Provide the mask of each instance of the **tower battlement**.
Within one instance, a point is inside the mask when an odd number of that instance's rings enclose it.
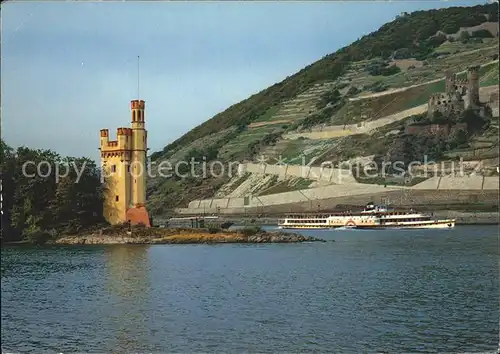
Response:
[[[132,100],[131,103],[131,109],[140,109],[144,110],[145,108],[145,101],[143,100]]]
[[[132,130],[131,128],[127,128],[121,127],[123,128],[117,128],[117,136],[123,135],[128,136],[132,136]]]
[[[454,89],[456,84],[456,74],[450,71],[448,71],[446,72],[445,83],[445,91],[446,93],[450,93],[453,92]]]
[[[109,140],[109,129],[101,129],[100,133],[101,139],[101,152],[114,152],[118,150],[130,150],[131,148],[132,132],[132,128],[117,128],[117,140]]]
[[[478,74],[480,67],[480,66],[475,65],[477,66],[472,66],[468,67],[467,71],[470,73]]]

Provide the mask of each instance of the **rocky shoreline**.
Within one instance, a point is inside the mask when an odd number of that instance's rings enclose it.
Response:
[[[49,243],[61,245],[114,244],[206,244],[229,243],[291,243],[314,242],[326,242],[325,240],[317,238],[293,233],[283,232],[272,232],[258,231],[253,234],[245,234],[245,231],[222,231],[212,232],[202,229],[179,229],[150,228],[146,229],[133,229],[130,231],[122,230],[108,234],[101,231],[93,233],[62,236]]]

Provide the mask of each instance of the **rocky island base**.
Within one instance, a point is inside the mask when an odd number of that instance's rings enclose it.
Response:
[[[66,235],[58,238],[50,243],[67,245],[98,244],[205,244],[228,243],[290,243],[313,242],[326,242],[325,240],[317,238],[294,233],[282,232],[267,232],[257,227],[229,231],[223,230],[199,229],[152,228],[133,228],[130,230],[126,228],[114,227],[109,227],[94,232],[84,233],[80,233],[76,235]]]

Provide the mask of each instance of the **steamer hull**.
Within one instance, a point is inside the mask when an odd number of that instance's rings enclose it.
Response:
[[[455,226],[455,219],[434,220],[431,216],[415,212],[413,210],[401,212],[401,211],[388,210],[387,208],[368,204],[363,211],[355,213],[347,212],[334,214],[312,215],[291,215],[279,223],[278,227],[282,229],[327,229],[344,228],[367,229],[449,229]]]
[[[387,224],[368,226],[357,226],[356,229],[450,229],[455,227],[455,222],[454,218],[449,220],[436,220],[428,222],[422,223],[395,224]]]

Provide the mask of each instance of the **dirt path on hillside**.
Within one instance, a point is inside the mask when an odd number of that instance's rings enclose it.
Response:
[[[259,122],[252,123],[248,125],[248,128],[253,128],[260,127],[268,125],[274,125],[284,123],[288,123],[292,120],[287,119],[283,119],[281,120],[275,120],[271,121]]]

